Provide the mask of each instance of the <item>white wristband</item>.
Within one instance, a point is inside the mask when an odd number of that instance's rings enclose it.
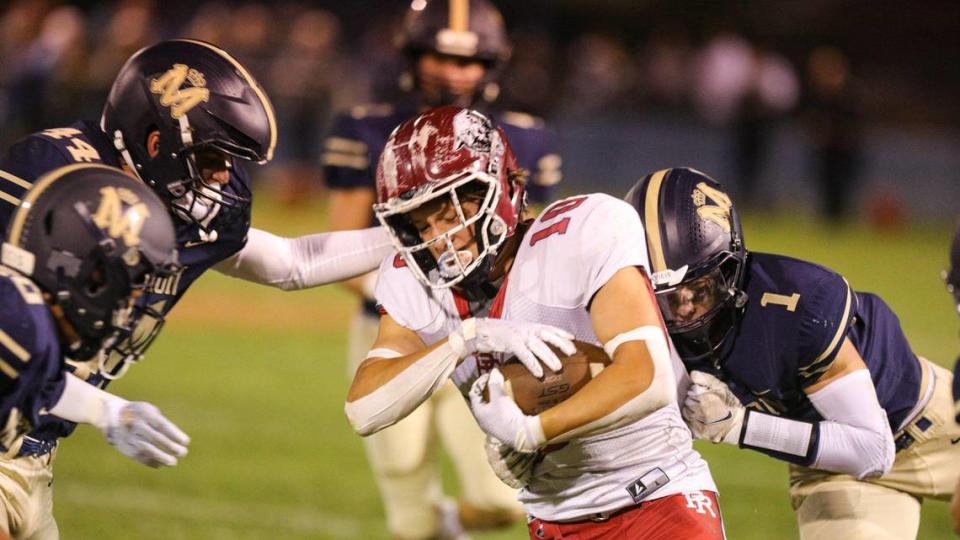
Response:
[[[748,410],[742,440],[742,446],[766,450],[770,450],[800,457],[806,457],[810,455],[811,450],[810,446],[814,427],[811,423],[789,419]]]
[[[462,321],[460,327],[457,331],[451,332],[448,338],[448,342],[456,355],[461,359],[472,353],[472,348],[470,344],[476,337],[477,331],[475,318],[469,318]]]
[[[109,404],[116,408],[126,404],[126,400],[98,388],[86,382],[71,374],[66,374],[64,390],[59,400],[48,412],[53,415],[63,419],[77,423],[85,423],[93,425],[102,432],[106,431],[109,418]]]

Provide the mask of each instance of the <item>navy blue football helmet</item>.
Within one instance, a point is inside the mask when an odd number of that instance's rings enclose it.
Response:
[[[9,222],[0,262],[28,277],[43,291],[54,315],[65,320],[70,330],[61,332],[68,356],[75,360],[87,360],[99,351],[124,341],[134,329],[142,313],[134,307],[136,293],[143,290],[150,279],[169,275],[179,270],[173,224],[166,206],[148,187],[116,168],[94,164],[78,164],[57,169],[40,178],[26,194]]]
[[[743,285],[747,255],[739,216],[729,197],[715,180],[701,172],[688,168],[675,168],[658,171],[643,178],[626,195],[625,200],[634,206],[644,223],[652,273],[651,277],[659,307],[678,352],[685,361],[693,361],[720,354],[723,344],[732,336],[745,307],[747,298]]]
[[[220,186],[203,181],[203,169],[219,170],[232,168],[233,157],[263,164],[272,159],[277,139],[277,128],[273,108],[264,91],[249,72],[231,55],[211,44],[194,40],[178,39],[161,42],[138,51],[122,67],[112,87],[102,115],[101,127],[111,139],[127,165],[168,204],[177,216],[194,222],[206,229],[217,214],[237,215],[250,204],[249,186],[241,185]],[[148,149],[148,135],[154,131],[159,133],[159,149],[153,157]]]
[[[442,96],[426,104],[430,106],[451,105],[471,106],[480,99],[491,101],[497,97],[499,90],[496,81],[511,54],[511,47],[501,12],[488,0],[430,0],[422,10],[409,9],[403,28],[396,40],[398,48],[403,52],[409,64],[407,72],[404,76],[415,90],[419,87],[415,66],[418,58],[426,52],[465,60],[482,62],[486,70],[470,103],[455,103],[452,95]]]

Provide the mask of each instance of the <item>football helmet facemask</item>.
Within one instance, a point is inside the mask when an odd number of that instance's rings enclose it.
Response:
[[[686,361],[695,361],[711,356],[716,359],[725,343],[733,334],[748,299],[743,287],[747,255],[739,216],[729,197],[715,180],[691,168],[675,168],[658,171],[643,178],[628,193],[624,199],[635,207],[644,222],[652,272],[651,278],[660,310],[679,354]]]
[[[168,40],[142,49],[133,55],[121,69],[111,89],[101,120],[101,128],[112,140],[127,166],[158,194],[179,217],[207,229],[218,215],[224,220],[243,215],[250,203],[249,187],[238,182],[223,185],[204,181],[204,170],[217,171],[232,168],[234,157],[263,164],[272,159],[277,137],[277,129],[272,105],[259,84],[239,62],[226,52],[210,44],[194,40]],[[148,135],[155,130],[159,133],[159,150],[153,158],[147,146]]]
[[[67,356],[75,360],[85,360],[124,341],[137,325],[143,311],[134,308],[136,298],[153,278],[167,276],[179,270],[173,224],[166,207],[151,190],[135,179],[112,167],[90,164],[79,164],[56,169],[38,180],[25,196],[11,219],[2,250],[1,263],[27,276],[43,290],[55,316],[66,321],[76,337],[62,331]]]
[[[377,218],[389,231],[395,247],[420,283],[433,288],[459,287],[468,289],[485,281],[505,240],[515,232],[525,201],[524,183],[517,176],[518,168],[514,154],[505,136],[487,117],[473,110],[454,107],[438,107],[404,122],[392,131],[379,161],[377,173],[377,204],[373,207]],[[425,241],[412,218],[413,212],[443,208],[450,212],[451,228]],[[472,230],[477,249],[476,256],[468,249],[455,245],[454,236],[468,228]],[[430,252],[434,245],[441,254],[436,257]]]

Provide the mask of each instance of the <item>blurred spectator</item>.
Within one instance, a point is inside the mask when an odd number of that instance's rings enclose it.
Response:
[[[230,30],[223,34],[221,40],[218,45],[229,51],[241,61],[254,76],[262,76],[268,72],[272,57],[275,53],[275,46],[279,33],[276,23],[284,17],[278,18],[273,10],[260,3],[247,3],[232,11],[227,23],[218,22],[222,26]]]
[[[725,31],[714,36],[700,53],[696,68],[696,81],[693,99],[699,113],[704,119],[716,124],[726,124],[733,118],[742,99],[749,91],[753,77],[754,65],[754,55],[751,44],[737,33]]]
[[[272,181],[282,199],[289,203],[306,201],[320,171],[316,158],[321,149],[322,135],[329,126],[332,111],[350,104],[355,95],[349,74],[349,64],[339,52],[340,21],[330,12],[318,8],[292,12],[289,20],[293,21],[270,68],[268,80],[277,113],[282,144],[278,150],[278,163],[271,168]]]
[[[692,63],[694,52],[689,36],[685,28],[678,24],[668,23],[661,25],[657,25],[639,52],[639,64],[642,75],[640,93],[655,105],[675,109],[689,104],[692,75]]]
[[[226,42],[229,26],[222,22],[230,19],[231,10],[225,3],[217,1],[202,3],[181,34],[181,37],[196,39],[222,45]]]
[[[98,39],[94,41],[95,46],[88,64],[87,76],[84,82],[89,88],[87,96],[91,103],[101,104],[106,101],[106,96],[113,81],[126,59],[141,48],[161,38],[157,31],[156,16],[153,2],[146,0],[125,0],[118,3],[108,18],[105,32],[97,32]]]
[[[764,46],[752,44],[736,33],[725,31],[714,37],[702,53],[696,98],[701,114],[710,121],[732,126],[733,132],[731,137],[739,197],[745,206],[752,206],[759,196],[757,185],[776,121],[796,105],[799,92],[797,78],[791,65],[782,55]]]
[[[522,110],[541,115],[549,113],[557,104],[558,95],[555,90],[560,83],[557,70],[550,68],[558,63],[557,53],[553,40],[543,31],[518,32],[514,47],[514,51],[508,71],[511,75],[501,80],[501,95],[499,104],[505,109]]]
[[[63,6],[55,9],[46,16],[41,33],[34,45],[37,66],[44,65],[49,74],[49,85],[44,93],[45,109],[40,121],[47,125],[58,125],[62,120],[85,110],[89,105],[85,75],[88,69],[88,54],[85,16],[77,7]]]
[[[31,61],[32,51],[31,45],[39,34],[47,7],[45,2],[25,0],[12,3],[0,21],[0,81],[0,119],[4,128],[0,131],[0,138],[6,147],[21,134],[28,133],[42,115],[43,100],[37,97],[43,95],[42,89],[46,82],[44,73],[34,68]]]
[[[586,33],[576,38],[567,48],[567,69],[563,99],[563,110],[569,114],[578,116],[621,109],[629,102],[629,91],[634,83],[635,71],[624,46],[614,38],[598,33]]]
[[[758,183],[777,123],[796,103],[799,91],[797,80],[792,67],[785,58],[774,51],[759,45],[753,47],[752,65],[747,86],[739,101],[734,122],[734,156],[736,160],[736,171],[743,204],[748,207],[755,206],[759,197]]]
[[[859,170],[862,132],[850,72],[849,61],[842,51],[833,47],[820,47],[813,50],[808,57],[806,67],[808,90],[803,114],[813,152],[812,159],[819,185],[823,211],[826,217],[835,223],[846,218],[850,210],[850,196],[856,184]]]

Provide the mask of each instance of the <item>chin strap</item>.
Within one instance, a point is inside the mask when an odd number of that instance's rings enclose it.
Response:
[[[119,152],[125,163],[133,174],[142,181],[145,181],[140,174],[139,170],[132,158],[124,142],[122,133],[119,129],[114,132],[113,143],[115,148]]]

